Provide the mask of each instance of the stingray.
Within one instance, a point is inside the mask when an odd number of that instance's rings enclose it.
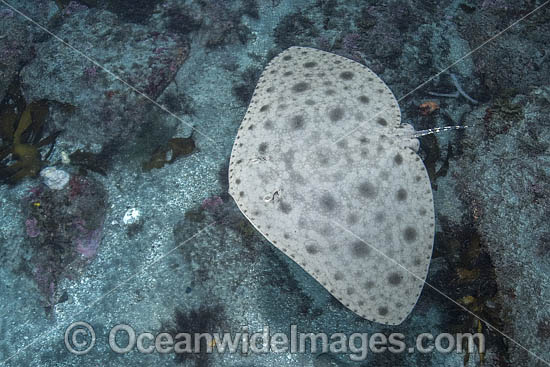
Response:
[[[434,234],[434,217],[433,196],[427,170],[417,153],[419,143],[412,127],[401,123],[400,109],[393,93],[377,75],[362,64],[338,55],[311,48],[292,47],[277,55],[264,69],[237,134],[231,155],[229,171],[230,192],[242,213],[267,240],[299,265],[347,308],[363,318],[384,324],[395,325],[402,323],[415,306],[424,285],[432,253]]]

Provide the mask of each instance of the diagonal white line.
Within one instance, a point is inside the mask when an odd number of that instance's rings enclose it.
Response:
[[[499,37],[519,23],[521,22],[550,3],[550,0],[548,0],[528,13],[512,23],[508,26],[491,37],[476,47],[472,50],[461,57],[442,70],[432,76],[416,87],[405,94],[401,97],[397,99],[398,104],[400,102],[415,92],[423,87],[437,77],[448,70],[455,65],[459,63],[463,60],[476,52],[494,40]],[[366,121],[358,125],[354,128],[333,141],[334,144],[347,137],[352,134],[360,128],[365,125],[366,122],[374,121],[375,118],[383,112],[381,111],[376,113],[373,117]]]
[[[528,13],[512,23],[508,26],[491,37],[479,45],[469,52],[464,55],[448,66],[419,85],[415,88],[404,95],[397,100],[400,102],[437,77],[448,70],[455,65],[459,63],[463,60],[476,52],[492,41],[499,37],[519,23],[521,22],[548,4],[550,0],[548,0]]]
[[[353,232],[340,224],[338,222],[332,221],[333,224],[337,226],[342,230],[348,233],[391,262],[401,268],[406,272],[429,287],[448,300],[463,310],[487,325],[499,334],[542,362],[549,366],[550,366],[550,362],[546,361],[503,332],[498,329],[486,320],[483,318],[477,315],[464,306],[459,303],[431,284],[421,277],[417,275],[393,258],[387,255],[376,247],[368,243]]]
[[[92,58],[62,39],[4,0],[0,0],[4,4],[12,10],[20,15],[80,55],[131,89],[131,90],[145,98],[159,108],[212,142],[218,144],[213,139],[187,123],[182,119],[111,71]],[[385,254],[375,247],[367,243],[356,235],[338,223],[332,222],[344,231],[348,232],[374,250],[403,269],[407,272],[427,285],[438,293],[452,302],[465,311],[483,322],[501,335],[544,363],[550,366],[550,364],[507,335],[496,328],[491,324],[451,298],[441,291],[424,280],[390,257]],[[398,99],[398,103],[467,57],[476,52],[490,42],[502,35],[511,28],[548,4],[549,0],[514,22],[510,25],[469,52]],[[193,236],[155,260],[145,266],[132,276],[119,284],[115,287],[88,305],[73,317],[76,317],[95,304],[99,302],[112,293],[134,278],[144,270],[153,265],[183,245],[214,224],[212,223],[202,229]],[[28,344],[20,349],[14,354],[3,361],[0,364],[4,364],[35,343],[45,334],[49,335],[59,327],[55,327],[43,333]],[[359,125],[351,131],[334,142],[335,143],[356,131],[362,125]]]
[[[333,221],[332,223],[341,229],[349,233],[384,257],[392,262],[428,286],[439,294],[453,303],[463,310],[487,325],[503,337],[519,347],[546,365],[550,366],[550,362],[546,361],[511,337],[500,330],[483,318],[477,315],[422,278],[415,274],[404,266],[375,247],[369,244],[348,229],[338,223]],[[550,3],[550,0],[548,0],[511,24],[507,27],[488,39],[466,54],[407,93],[396,100],[400,102],[415,92],[423,87],[434,79],[477,51],[503,34],[516,25],[524,20]],[[363,124],[357,126],[352,130],[332,142],[336,143],[357,131]],[[370,122],[381,113],[379,112],[370,119]]]
[[[118,284],[110,290],[99,297],[84,307],[71,318],[74,320],[94,305],[98,303],[118,289],[119,289],[126,284],[139,275],[145,270],[157,263],[173,252],[199,235],[215,224],[217,222],[212,222],[204,227],[192,236],[178,245],[144,266],[131,276]],[[58,330],[62,325],[57,326],[45,331],[36,337],[30,342],[13,354],[4,360],[0,361],[0,365],[2,365],[9,361],[33,345],[40,340],[42,340],[49,336],[54,332]]]
[[[36,21],[19,10],[4,0],[0,0],[0,2],[4,4],[12,10],[17,13],[30,22],[38,27],[61,43],[75,52],[79,55],[92,63],[117,80],[125,85],[133,91],[146,99],[160,109],[176,119],[183,124],[190,128],[216,145],[220,144],[210,137],[196,128],[186,122],[180,117],[175,114],[162,105],[157,102],[128,82],[120,77],[116,74],[91,57],[70,44],[40,24]]]
[[[78,257],[75,258],[75,259],[70,262],[70,263],[65,266],[65,269],[70,269],[71,266],[78,261],[82,259]],[[0,319],[5,317],[7,315],[12,313],[14,311],[8,311],[0,315]],[[30,320],[25,323],[26,324],[31,321]]]
[[[117,80],[125,85],[133,91],[147,100],[185,125],[189,127],[208,140],[218,146],[218,142],[191,125],[162,105],[157,102],[128,82],[120,77],[110,70],[94,59],[70,44],[49,30],[27,15],[4,0],[0,0],[1,2],[13,11],[42,30],[85,59],[89,61]],[[146,265],[132,276],[120,283],[115,287],[91,303],[86,306],[73,317],[76,318],[78,316],[133,279],[143,271],[158,262],[183,245],[214,224],[215,222],[205,227],[190,238],[166,253],[157,259]],[[51,334],[59,328],[59,326],[48,330],[42,333],[28,344],[21,348],[14,354],[0,362],[1,366],[31,346],[44,337]]]

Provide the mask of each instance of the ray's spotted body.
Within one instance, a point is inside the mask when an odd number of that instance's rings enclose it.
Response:
[[[271,243],[296,262],[345,306],[363,318],[385,324],[400,324],[409,314],[418,300],[431,260],[434,232],[434,216],[433,199],[429,178],[423,162],[416,153],[419,144],[411,125],[402,125],[397,99],[383,81],[368,68],[344,57],[311,48],[291,47],[274,58],[263,71],[233,146],[229,171],[230,193],[245,216]],[[344,231],[332,224],[336,220],[352,232]],[[379,253],[380,252],[404,266],[407,271]]]

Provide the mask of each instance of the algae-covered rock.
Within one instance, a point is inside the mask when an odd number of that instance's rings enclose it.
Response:
[[[451,176],[457,179],[456,188],[463,202],[469,206],[470,215],[484,242],[494,266],[500,301],[503,306],[500,317],[503,322],[502,331],[542,358],[549,360],[550,340],[535,331],[543,328],[550,315],[547,303],[550,292],[550,254],[547,250],[548,226],[547,219],[550,214],[550,161],[548,148],[550,144],[549,119],[550,105],[541,102],[538,98],[544,92],[537,89],[525,96],[518,96],[513,100],[524,101],[521,108],[518,103],[496,101],[495,114],[511,122],[497,134],[492,134],[488,140],[479,127],[467,131],[468,147],[460,158],[450,162]],[[529,359],[533,364],[535,359],[513,343],[509,343],[510,365],[526,366]],[[471,277],[472,273],[464,272],[462,276]],[[485,124],[493,124],[492,119]]]
[[[76,145],[81,145],[97,152],[108,142],[132,138],[142,124],[153,123],[155,109],[150,101],[156,100],[173,79],[188,55],[189,45],[177,35],[167,32],[162,29],[148,28],[132,23],[124,23],[115,15],[107,11],[92,8],[64,16],[64,23],[56,34],[81,52],[76,52],[53,37],[37,46],[37,57],[21,71],[26,100],[46,99],[76,106],[68,112],[59,105],[52,106],[52,115],[55,127],[66,130],[65,139]],[[144,93],[147,97],[137,94],[136,90]]]

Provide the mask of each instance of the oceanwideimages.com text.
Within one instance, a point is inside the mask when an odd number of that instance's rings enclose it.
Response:
[[[339,353],[348,354],[353,361],[364,361],[369,353],[411,353],[415,352],[426,353],[436,352],[441,353],[475,353],[483,353],[485,349],[484,334],[459,333],[455,334],[442,333],[435,336],[429,333],[418,334],[411,345],[407,345],[405,335],[401,333],[392,333],[388,335],[379,332],[370,334],[366,333],[323,333],[301,332],[295,324],[286,332],[272,332],[269,326],[264,326],[262,331],[250,332],[248,327],[242,327],[242,330],[234,333],[228,332],[201,333],[145,332],[137,333],[130,325],[120,324],[111,328],[108,338],[110,347],[115,353],[124,354],[133,351],[149,354],[185,353],[189,354],[212,353]],[[92,326],[84,322],[70,324],[65,333],[65,344],[68,350],[75,354],[85,354],[93,348],[96,340]]]

